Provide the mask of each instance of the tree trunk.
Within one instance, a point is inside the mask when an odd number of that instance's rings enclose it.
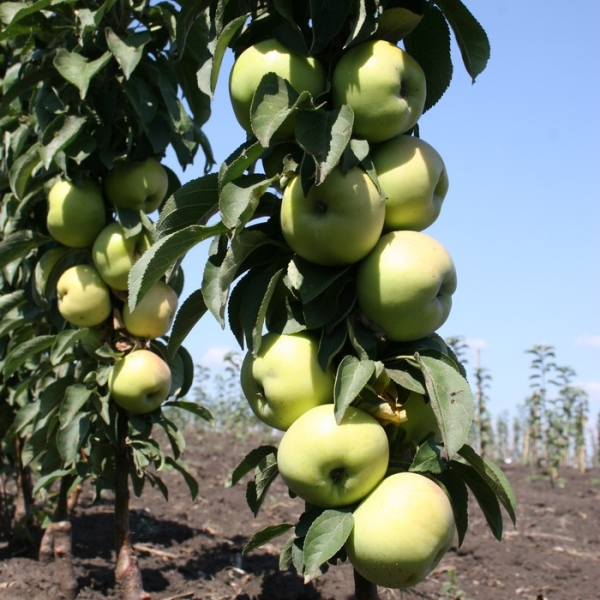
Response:
[[[131,543],[131,534],[129,522],[129,501],[130,497],[129,484],[129,456],[127,444],[128,426],[128,417],[126,412],[120,409],[117,416],[117,447],[115,453],[115,538],[117,558],[117,564],[115,570],[115,579],[121,590],[123,600],[148,600],[152,597],[144,590],[141,574]]]

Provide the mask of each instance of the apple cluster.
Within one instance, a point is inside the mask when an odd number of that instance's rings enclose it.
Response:
[[[325,267],[353,266],[358,310],[377,338],[395,342],[412,342],[433,334],[449,317],[457,276],[452,258],[442,244],[422,231],[437,220],[448,189],[448,176],[442,158],[433,147],[413,133],[425,106],[426,82],[423,70],[408,53],[388,41],[372,40],[351,47],[328,69],[313,57],[302,56],[272,38],[249,47],[238,56],[230,73],[229,93],[236,118],[243,129],[253,135],[252,109],[257,88],[265,75],[274,72],[300,94],[306,92],[334,109],[349,105],[353,114],[352,137],[366,141],[376,176],[359,165],[344,170],[340,163],[318,184],[307,187],[299,174],[289,173],[290,158],[303,153],[294,142],[294,112],[279,126],[263,162],[265,172],[286,173],[281,179],[280,227],[284,239],[295,254],[311,263]],[[306,331],[290,333],[265,332],[257,352],[249,349],[242,366],[241,387],[254,413],[266,424],[284,432],[277,451],[277,468],[288,489],[310,505],[325,508],[352,508],[355,525],[344,548],[355,569],[367,580],[386,587],[403,588],[417,584],[437,565],[452,543],[456,529],[452,507],[445,490],[424,475],[390,469],[390,444],[384,423],[362,406],[347,406],[341,419],[334,404],[335,371],[319,365],[319,332]],[[417,445],[426,438],[441,444],[440,430],[428,397],[412,392],[402,401],[403,420],[400,424],[406,444]]]
[[[80,328],[91,328],[111,342],[115,332],[119,348],[126,353],[110,367],[108,382],[111,397],[117,405],[133,413],[141,414],[153,411],[168,397],[171,387],[171,371],[167,363],[150,348],[150,341],[165,335],[170,330],[178,305],[178,294],[164,281],[158,281],[143,297],[134,310],[130,310],[127,300],[129,273],[134,264],[150,246],[152,234],[149,219],[137,218],[135,227],[125,226],[118,219],[118,214],[150,214],[157,210],[167,194],[168,176],[162,165],[152,157],[145,161],[116,167],[109,172],[101,186],[89,180],[78,183],[62,178],[54,183],[48,193],[47,230],[58,244],[45,252],[40,262],[48,273],[56,266],[61,272],[56,284],[57,309],[67,323]],[[74,255],[79,262],[72,264],[73,260],[61,261],[71,248],[84,251]]]

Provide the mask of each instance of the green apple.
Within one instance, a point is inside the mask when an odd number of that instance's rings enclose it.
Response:
[[[152,213],[159,208],[166,195],[168,187],[168,175],[163,166],[155,158],[150,158],[144,161],[128,164],[118,164],[109,172],[105,180],[105,192],[108,200],[117,208],[125,208],[142,211],[147,214]]]
[[[318,340],[307,333],[283,334],[267,333],[262,338],[260,347],[256,356],[249,350],[245,356],[241,368],[241,382],[242,390],[256,416],[266,424],[280,430],[287,430],[294,421],[309,409],[322,404],[333,402],[334,373],[331,369],[323,370],[318,361]]]
[[[88,180],[78,186],[68,180],[60,180],[51,187],[48,196],[47,228],[51,236],[63,245],[71,247],[88,247],[92,245],[96,237],[106,223],[106,212],[105,205],[101,191],[94,183]]]
[[[144,231],[129,237],[124,227],[119,222],[112,222],[99,233],[92,247],[92,255],[94,263],[103,280],[113,289],[124,291],[128,289],[128,275],[134,264],[139,258],[151,245],[149,238]]]
[[[292,249],[301,257],[316,264],[327,266],[340,266],[358,262],[372,250],[381,235],[385,216],[385,206],[375,185],[365,171],[358,167],[353,167],[345,175],[340,167],[335,167],[320,185],[312,187],[305,196],[299,176],[295,177],[285,188],[282,199],[280,219],[283,236]]]
[[[140,300],[134,310],[130,311],[128,304],[124,306],[122,313],[123,322],[128,332],[137,337],[149,339],[154,339],[165,335],[171,328],[178,305],[178,296],[169,285],[162,281],[157,281]]]
[[[110,293],[109,289],[93,266],[80,264],[69,268],[58,278],[57,286],[58,310],[65,320],[74,325],[81,327],[93,327],[99,325],[109,317],[112,311]]]
[[[404,229],[420,231],[430,226],[439,216],[449,185],[448,177],[444,162],[438,152],[429,144],[419,138],[407,135],[401,135],[383,142],[374,148],[371,155],[380,185],[387,197],[385,201],[386,211],[384,229],[388,231]]]
[[[449,316],[452,304],[452,295],[456,289],[457,282],[455,266],[449,253],[440,242],[424,233],[406,230],[387,233],[383,235],[373,250],[358,266],[356,280],[358,306],[367,318],[385,332],[386,338],[393,341],[413,341],[429,335],[442,326]]]
[[[320,62],[313,58],[304,56],[289,49],[275,39],[268,39],[249,47],[240,54],[235,61],[230,74],[229,85],[229,92],[233,110],[237,121],[246,132],[252,133],[252,129],[250,113],[253,97],[263,77],[268,73],[273,72],[280,77],[288,81],[293,89],[300,94],[304,91],[308,91],[314,98],[325,90],[326,82],[326,73]],[[294,119],[286,119],[277,132],[277,138],[284,139],[293,137],[294,131]]]
[[[418,584],[437,566],[452,544],[455,532],[455,524],[452,506],[445,492],[433,481],[424,475],[408,472],[402,472],[387,477],[367,496],[353,512],[354,526],[345,547],[354,569],[368,581],[387,588],[406,588]]]
[[[436,444],[440,444],[442,440],[440,429],[434,411],[428,398],[412,391],[403,403],[401,408],[406,411],[407,421],[403,422],[400,427],[405,433],[404,441],[413,443],[417,445],[421,443],[429,434],[433,434],[432,441]]]
[[[278,468],[283,480],[290,490],[310,504],[327,508],[347,506],[356,503],[366,496],[385,476],[389,460],[389,445],[385,430],[375,418],[352,406],[348,407],[340,425],[336,422],[333,404],[325,404],[308,410],[295,421],[283,435],[277,453]]]
[[[359,44],[351,48],[344,54],[335,67],[332,76],[332,100],[335,107],[349,105],[354,113],[353,135],[371,142],[381,142],[401,134],[409,130],[417,123],[423,112],[426,96],[426,80],[423,70],[414,58],[392,43],[382,40],[374,40]]]
[[[156,410],[168,396],[171,388],[171,371],[168,365],[161,357],[149,350],[141,349],[133,351],[115,362],[109,371],[108,384],[111,397],[117,405],[134,414],[144,414]]]

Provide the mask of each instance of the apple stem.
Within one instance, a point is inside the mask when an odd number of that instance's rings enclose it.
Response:
[[[115,570],[115,579],[121,589],[123,600],[147,600],[151,597],[143,588],[141,573],[131,543],[131,533],[129,521],[129,502],[130,498],[129,483],[129,454],[127,441],[128,433],[128,413],[119,407],[117,414],[117,444],[115,451],[115,536],[117,563]]]
[[[357,600],[380,600],[377,589],[377,585],[367,580],[354,569],[355,598]]]

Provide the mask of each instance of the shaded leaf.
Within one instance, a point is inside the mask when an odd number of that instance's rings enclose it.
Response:
[[[148,31],[141,34],[132,36],[126,40],[121,40],[117,34],[108,26],[105,31],[108,48],[119,64],[127,80],[131,75],[143,57],[145,44],[152,40]]]
[[[201,290],[194,290],[184,301],[178,310],[171,330],[168,342],[167,349],[168,354],[173,356],[185,339],[202,317],[206,314],[207,310],[206,304]]]
[[[245,555],[257,548],[258,548],[276,538],[293,528],[295,526],[290,523],[280,523],[282,524],[270,525],[251,535],[242,550],[242,554]]]
[[[4,367],[4,376],[7,378],[14,374],[28,359],[50,348],[56,339],[56,335],[41,335],[28,340],[20,344],[8,353]]]
[[[89,61],[83,56],[75,52],[70,52],[64,48],[59,48],[56,53],[54,60],[54,66],[64,79],[76,86],[79,90],[81,99],[85,98],[90,83],[94,76],[103,68],[107,65],[111,58],[111,53],[107,51],[101,56],[93,61]]]
[[[370,360],[361,360],[354,356],[349,354],[344,356],[339,365],[336,374],[334,388],[335,417],[338,424],[340,423],[345,413],[347,408],[359,395],[375,372],[375,363]]]

